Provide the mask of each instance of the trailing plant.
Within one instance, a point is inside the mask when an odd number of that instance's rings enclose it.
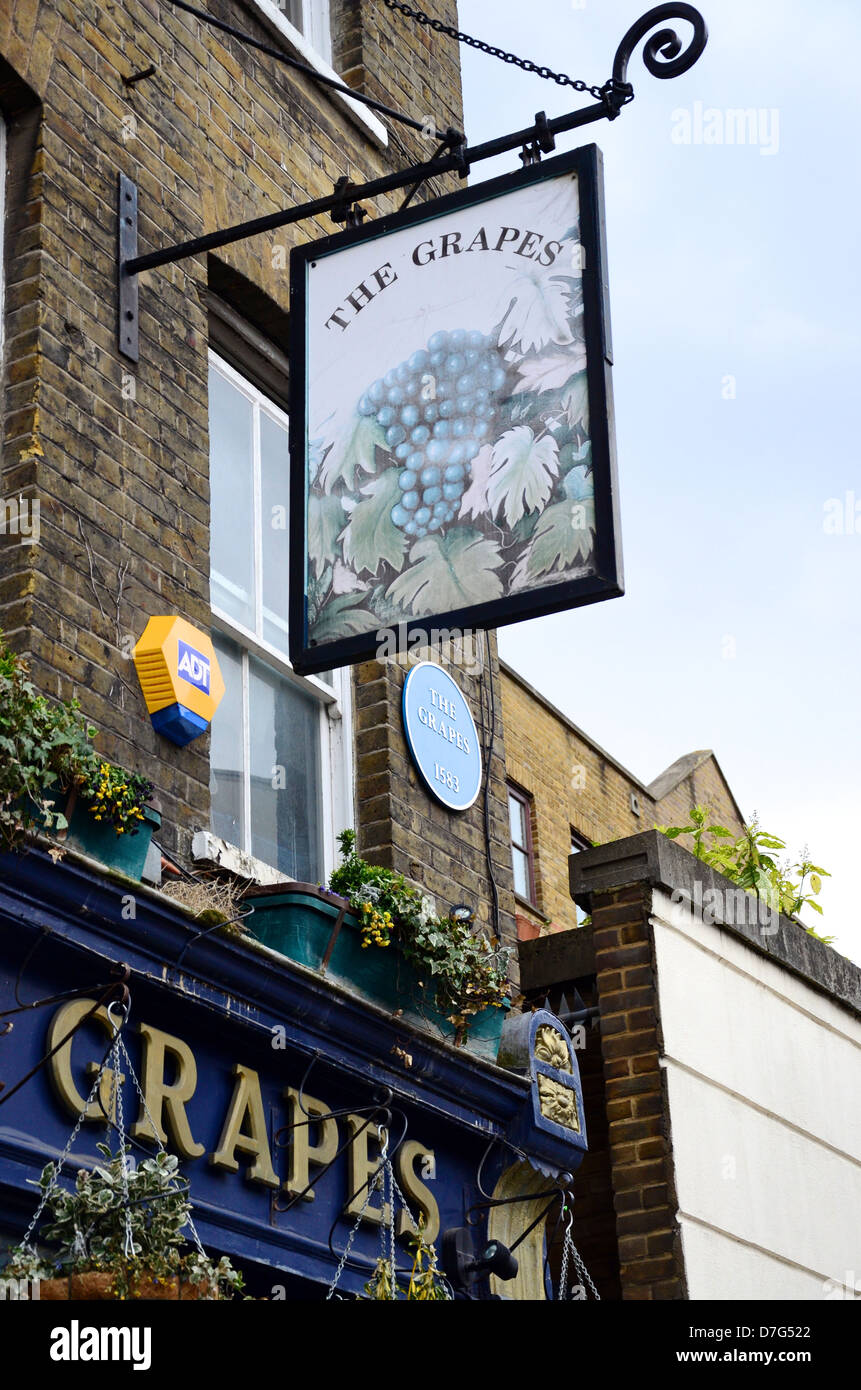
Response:
[[[433,901],[391,870],[368,863],[356,853],[355,831],[346,830],[337,837],[343,861],[330,877],[329,888],[346,899],[361,922],[363,948],[388,947],[393,941],[422,976],[432,976],[437,1006],[455,1026],[459,1042],[466,1034],[470,1017],[489,1006],[500,1007],[509,1002],[508,965],[509,948],[501,947],[498,939],[476,934],[469,923],[436,914]]]
[[[805,906],[822,915],[823,909],[816,899],[821,889],[821,878],[831,876],[826,870],[810,861],[806,846],[796,862],[787,857],[780,861],[774,855],[787,848],[784,841],[761,828],[756,812],[739,837],[722,825],[712,822],[710,808],[697,805],[689,813],[689,824],[682,826],[654,826],[671,840],[687,834],[693,836],[692,852],[696,857],[760,899],[772,910],[782,912],[797,922],[807,933],[830,945],[834,937],[824,937],[800,921],[799,914]]]
[[[153,790],[149,782],[101,759],[91,743],[97,731],[82,715],[78,701],[55,702],[38,693],[31,681],[27,662],[10,649],[0,633],[0,846],[13,849],[30,829],[55,831],[67,829],[67,818],[58,807],[58,798],[74,790],[95,819],[113,823],[118,833],[134,833],[143,817],[143,805]]]
[[[135,833],[144,817],[143,807],[153,790],[152,784],[141,775],[129,773],[119,766],[101,761],[97,767],[82,773],[78,788],[79,795],[96,821],[110,823],[115,827],[117,835],[125,833]]]
[[[413,1252],[413,1263],[406,1291],[398,1284],[389,1261],[383,1258],[377,1260],[371,1279],[363,1287],[367,1299],[373,1301],[394,1301],[403,1297],[408,1301],[450,1301],[451,1295],[447,1284],[437,1267],[437,1254],[434,1246],[426,1240],[424,1218],[420,1217],[417,1231],[410,1237],[409,1244]]]
[[[162,1152],[133,1166],[126,1149],[113,1156],[107,1144],[96,1145],[106,1164],[78,1172],[73,1191],[54,1184],[44,1207],[53,1219],[44,1229],[44,1240],[57,1251],[53,1258],[38,1255],[30,1246],[21,1245],[12,1250],[4,1277],[45,1279],[88,1272],[107,1272],[114,1275],[114,1292],[119,1299],[130,1296],[146,1280],[164,1284],[176,1277],[197,1286],[203,1299],[225,1298],[242,1291],[243,1279],[225,1256],[215,1263],[198,1248],[185,1253],[183,1232],[191,1211],[187,1187],[180,1186],[177,1157]],[[49,1162],[35,1185],[44,1193],[52,1186],[56,1166]]]

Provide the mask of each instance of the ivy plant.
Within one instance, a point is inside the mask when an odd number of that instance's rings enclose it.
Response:
[[[89,1170],[79,1170],[73,1191],[54,1184],[55,1164],[46,1165],[37,1184],[43,1193],[50,1189],[45,1208],[52,1219],[44,1229],[44,1239],[53,1253],[39,1256],[29,1245],[12,1249],[5,1277],[49,1278],[87,1272],[108,1272],[114,1274],[114,1291],[118,1297],[128,1297],[142,1281],[166,1282],[176,1276],[199,1287],[205,1299],[229,1297],[243,1289],[242,1277],[224,1256],[216,1263],[196,1249],[184,1253],[187,1242],[183,1234],[191,1212],[188,1190],[180,1178],[178,1158],[163,1151],[134,1165],[126,1149],[113,1156],[107,1144],[96,1145],[106,1162]],[[128,1254],[130,1233],[132,1254]]]
[[[497,938],[475,933],[470,924],[436,914],[433,901],[391,870],[368,863],[356,853],[355,831],[345,830],[338,838],[343,861],[330,876],[329,888],[346,899],[361,922],[363,948],[385,949],[394,942],[423,978],[430,977],[435,987],[436,1005],[457,1030],[458,1041],[466,1037],[470,1018],[486,1007],[500,1007],[510,1002],[507,971],[510,948],[502,947]]]
[[[84,717],[77,701],[55,702],[40,694],[33,685],[26,660],[11,650],[0,632],[0,848],[14,848],[30,830],[61,831],[69,825],[61,807],[72,788],[93,817],[113,824],[118,834],[135,831],[143,817],[143,805],[153,791],[150,782],[102,759],[92,744],[97,731]]]

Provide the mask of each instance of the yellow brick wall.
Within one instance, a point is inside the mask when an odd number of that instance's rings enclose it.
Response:
[[[611,758],[508,667],[502,666],[502,700],[507,777],[530,795],[537,912],[518,898],[517,910],[522,930],[527,922],[543,931],[575,926],[575,911],[568,887],[568,863],[572,828],[596,844],[622,838],[661,824],[683,824],[692,805],[706,801],[719,821],[738,834],[742,828],[734,799],[712,755],[659,801],[653,799],[644,785]],[[632,811],[631,794],[637,796],[640,815]]]

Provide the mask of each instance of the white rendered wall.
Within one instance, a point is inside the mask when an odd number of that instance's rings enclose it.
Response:
[[[653,906],[658,991],[683,1249],[690,1299],[812,1300],[861,1297],[861,1020],[718,926],[705,924],[686,907],[656,890]]]

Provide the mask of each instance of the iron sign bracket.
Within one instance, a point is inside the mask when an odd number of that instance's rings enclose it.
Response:
[[[672,1],[652,8],[630,27],[616,50],[611,77],[601,90],[601,100],[549,121],[541,111],[532,126],[470,148],[458,132],[447,130],[442,150],[430,160],[356,186],[341,178],[330,195],[144,254],[138,254],[137,187],[128,177],[120,173],[118,192],[118,350],[133,362],[139,360],[138,274],[231,244],[258,234],[328,213],[349,225],[364,212],[356,204],[409,187],[408,201],[426,179],[453,171],[465,179],[472,165],[505,153],[521,151],[531,163],[555,147],[555,137],[601,119],[614,120],[634,98],[634,89],[627,79],[627,67],[637,45],[644,39],[643,62],[650,74],[664,80],[685,73],[703,53],[708,35],[704,17],[690,4]],[[686,47],[673,28],[663,28],[652,34],[658,24],[680,19],[692,24],[693,32]]]
[[[118,258],[119,265],[118,286],[118,347],[122,355],[135,362],[139,361],[139,284],[137,276],[126,269],[128,263],[138,254],[138,194],[136,185],[125,175],[120,173],[118,177]]]

